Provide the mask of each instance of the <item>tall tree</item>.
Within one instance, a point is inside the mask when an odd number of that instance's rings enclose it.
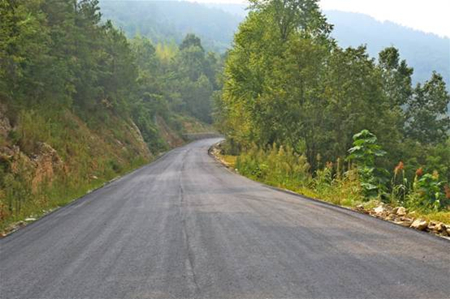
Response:
[[[431,144],[444,143],[449,136],[450,124],[450,117],[448,113],[448,106],[450,102],[450,96],[447,90],[442,76],[434,72],[429,80],[422,85],[418,84],[414,90],[414,93],[407,105],[406,116],[407,116],[406,129],[406,135],[424,144]]]
[[[183,40],[179,47],[181,51],[188,48],[193,47],[198,47],[203,53],[204,51],[203,46],[202,46],[200,38],[198,37],[194,34],[187,34],[185,38]]]

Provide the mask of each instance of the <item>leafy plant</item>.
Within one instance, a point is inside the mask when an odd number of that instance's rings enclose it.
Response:
[[[365,197],[372,198],[378,196],[380,192],[385,189],[384,184],[385,179],[381,176],[377,175],[377,173],[384,173],[384,169],[377,169],[375,166],[375,159],[378,157],[382,157],[386,155],[386,152],[382,150],[380,145],[377,144],[377,137],[367,130],[363,130],[353,136],[353,147],[348,150],[350,154],[347,158],[347,160],[356,164],[360,178],[361,185],[364,191]]]

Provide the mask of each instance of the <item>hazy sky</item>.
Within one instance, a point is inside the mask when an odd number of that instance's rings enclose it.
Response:
[[[346,11],[366,13],[381,21],[388,20],[409,27],[427,32],[432,32],[442,36],[450,37],[450,0],[321,0],[323,9],[333,9]]]
[[[412,28],[437,34],[441,36],[445,36],[450,37],[450,0],[321,0],[321,5],[323,9],[330,9],[354,12],[358,12],[370,15],[378,20],[383,21],[387,20]],[[235,3],[246,3],[246,0],[189,0],[195,2]]]

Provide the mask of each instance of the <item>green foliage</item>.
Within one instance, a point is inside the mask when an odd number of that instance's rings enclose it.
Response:
[[[211,123],[211,112],[214,92],[220,88],[215,81],[217,72],[221,69],[220,57],[212,53],[205,53],[199,38],[190,33],[185,39],[179,49],[175,49],[171,46],[158,44],[155,48],[147,38],[137,37],[132,40],[131,47],[138,61],[138,89],[137,97],[142,100],[137,101],[138,110],[147,110],[150,121],[157,115],[163,117],[167,122],[171,121],[169,115],[174,112],[189,114],[207,123]],[[144,131],[147,129],[139,127]],[[142,107],[147,105],[147,109]],[[142,111],[138,113],[142,115]]]
[[[200,36],[206,49],[224,52],[231,47],[234,34],[248,12],[248,3],[234,4],[207,3],[207,4],[184,1],[112,1],[104,0],[100,2],[104,18],[113,20],[114,24],[125,31],[128,37],[139,35],[147,37],[156,43],[181,42],[186,34],[193,32]],[[331,11],[323,10],[330,24],[334,24],[332,35],[342,48],[359,46],[361,44],[367,44],[369,56],[376,57],[383,48],[395,45],[406,59],[410,65],[414,67],[413,82],[423,82],[428,79],[434,69],[444,75],[448,87],[450,82],[450,58],[448,51],[449,39],[436,36],[388,22],[380,22],[367,15],[340,11]]]
[[[383,83],[385,92],[385,96],[389,99],[391,108],[393,109],[397,109],[404,105],[409,101],[413,91],[411,86],[413,69],[409,68],[405,60],[400,61],[400,54],[398,50],[392,46],[383,50],[379,54],[379,66],[382,71]]]
[[[199,38],[193,34],[187,34],[180,45],[180,51],[182,51],[185,49],[191,48],[192,47],[196,47],[200,49],[202,51],[204,51],[200,38]]]
[[[247,18],[240,26],[231,49],[226,57],[222,94],[215,99],[215,118],[221,131],[227,136],[231,150],[235,153],[255,153],[254,146],[261,150],[275,143],[293,149],[294,153],[304,155],[311,168],[311,174],[316,184],[315,189],[326,195],[326,190],[335,190],[338,174],[342,178],[349,174],[358,176],[357,181],[366,200],[377,197],[385,201],[405,201],[413,189],[410,185],[416,169],[421,166],[429,172],[439,170],[442,177],[448,179],[450,174],[448,153],[449,125],[448,106],[450,99],[442,76],[436,73],[423,85],[412,86],[413,69],[401,58],[397,49],[390,47],[380,52],[378,61],[369,57],[365,46],[343,49],[329,36],[331,28],[318,8],[317,1],[312,0],[264,1],[254,0]],[[268,167],[260,154],[250,154],[255,158],[238,163],[243,172],[270,183],[270,176],[276,177],[275,182],[282,185],[283,179]],[[402,175],[391,180],[387,169],[393,169],[398,161],[405,161],[406,167]],[[333,172],[331,167],[323,167],[326,161],[340,161],[348,155],[349,165],[341,166],[339,172]],[[434,201],[429,194],[424,197]]]
[[[418,84],[414,91],[414,95],[407,104],[406,117],[406,135],[424,144],[437,144],[445,142],[449,135],[450,127],[450,119],[448,107],[450,103],[450,96],[447,90],[442,76],[434,72],[431,79],[423,85]]]
[[[363,130],[353,136],[353,147],[348,150],[350,154],[347,158],[348,161],[354,161],[359,164],[365,167],[375,167],[375,157],[382,157],[387,153],[382,150],[380,145],[377,144],[377,137],[373,134],[367,130]]]
[[[110,21],[102,23],[98,0],[84,0],[80,1],[64,0],[35,0],[1,1],[0,54],[0,96],[12,103],[19,109],[42,105],[52,106],[56,109],[72,109],[86,121],[95,123],[107,118],[111,113],[125,117],[132,116],[143,132],[152,150],[164,148],[159,139],[154,121],[156,115],[163,117],[169,124],[173,113],[187,113],[206,122],[211,122],[211,106],[213,93],[220,88],[215,82],[216,74],[221,68],[220,57],[212,53],[205,53],[199,38],[192,34],[188,34],[180,46],[180,50],[158,45],[154,46],[147,38],[137,37],[130,43],[123,32],[113,27]],[[28,143],[33,143],[41,137],[35,136]]]
[[[358,174],[353,168],[343,172],[340,159],[334,164],[330,162],[326,163],[325,167],[317,170],[312,174],[310,166],[305,155],[299,155],[290,147],[279,147],[274,144],[270,148],[262,149],[254,145],[247,150],[240,153],[236,160],[235,166],[238,172],[244,175],[267,184],[296,191],[306,195],[318,198],[342,205],[351,206],[362,201],[363,197]],[[228,149],[226,143],[224,149]]]
[[[428,210],[437,211],[441,210],[446,207],[448,203],[446,199],[443,191],[444,187],[444,182],[439,179],[439,175],[437,171],[432,174],[427,173],[420,177],[416,177],[413,184],[413,192],[408,196],[407,203],[410,207],[417,208],[424,210]]]
[[[366,197],[377,197],[383,188],[383,178],[377,174],[377,170],[375,166],[375,159],[378,157],[382,157],[386,155],[386,152],[382,150],[380,145],[377,144],[377,137],[366,129],[353,136],[353,147],[349,149],[349,156],[347,157],[347,161],[355,162],[360,176],[360,181]]]
[[[429,172],[438,171],[442,179],[448,183],[450,183],[450,138],[444,143],[440,143],[435,146],[430,146],[426,149],[427,153],[422,156],[426,156],[426,158],[422,165],[426,165],[426,170]]]

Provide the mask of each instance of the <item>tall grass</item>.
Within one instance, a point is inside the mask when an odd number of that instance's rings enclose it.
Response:
[[[298,192],[311,197],[320,198],[336,204],[350,206],[363,201],[358,175],[355,169],[343,171],[342,164],[340,160],[335,163],[326,163],[325,167],[312,173],[310,165],[307,161],[306,156],[295,153],[293,149],[289,147],[278,146],[274,144],[271,148],[266,150],[253,146],[247,151],[240,154],[236,161],[236,168],[241,174],[273,186],[284,188]]]

